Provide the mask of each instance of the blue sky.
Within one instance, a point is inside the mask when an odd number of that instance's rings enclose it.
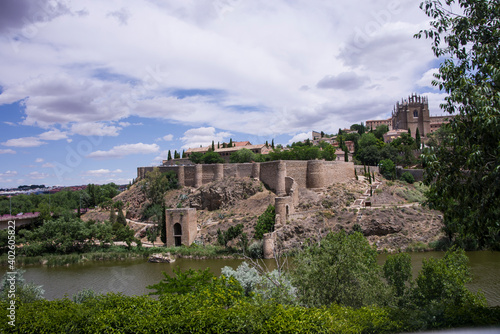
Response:
[[[429,97],[431,114],[440,115],[439,104],[445,96],[429,85],[439,63],[431,52],[430,41],[413,39],[412,35],[428,26],[428,19],[418,7],[418,2],[407,0],[341,0],[337,1],[305,0],[179,0],[53,1],[2,0],[0,8],[0,189],[25,184],[70,185],[115,182],[123,185],[136,176],[136,167],[160,164],[170,150],[181,150],[215,142],[248,140],[255,144],[273,140],[277,143],[286,144],[309,137],[312,130],[336,133],[338,129],[370,119],[388,118],[395,102],[415,92]]]

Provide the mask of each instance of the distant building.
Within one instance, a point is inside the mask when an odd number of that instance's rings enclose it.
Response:
[[[412,138],[416,138],[417,128],[422,139],[425,140],[426,135],[435,131],[441,127],[445,123],[449,122],[450,119],[454,117],[453,115],[447,116],[430,116],[428,101],[427,97],[414,94],[405,99],[402,99],[401,102],[397,102],[393,110],[391,118],[384,120],[370,120],[366,121],[366,127],[375,129],[380,125],[388,125],[389,131],[384,137],[385,142],[391,141],[400,136],[401,133],[411,131]]]
[[[250,150],[254,153],[259,154],[268,154],[272,149],[270,146],[265,144],[253,145],[248,141],[244,141],[240,142],[233,142],[233,146],[224,148],[220,144],[220,148],[215,148],[214,152],[219,154],[226,162],[229,162],[230,155],[235,152],[242,149],[246,149]],[[204,154],[211,150],[211,146],[206,146],[208,147],[190,148],[184,152],[187,159],[164,160],[163,163],[164,166],[168,165],[181,164],[188,164],[187,160],[193,153],[198,152]]]
[[[392,131],[392,117],[385,120],[367,120],[366,123],[366,128],[375,130],[378,126],[383,125],[387,125],[390,131],[391,129]]]

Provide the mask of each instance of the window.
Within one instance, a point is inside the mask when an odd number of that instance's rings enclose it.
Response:
[[[418,111],[416,110],[414,110],[413,115],[415,118],[418,118]]]

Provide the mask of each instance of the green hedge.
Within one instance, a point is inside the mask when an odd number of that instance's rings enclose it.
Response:
[[[7,314],[7,303],[0,302],[0,331],[4,333],[187,333],[385,333],[466,326],[491,326],[500,324],[500,308],[483,308],[469,309],[451,308],[443,311],[445,323],[435,324],[426,312],[408,314],[396,309],[376,307],[365,307],[357,309],[335,305],[329,307],[309,308],[298,306],[285,306],[274,303],[259,303],[246,298],[234,299],[234,296],[228,296],[222,291],[203,291],[199,293],[182,295],[170,294],[161,296],[158,300],[147,296],[138,296],[130,297],[117,294],[110,294],[91,299],[79,304],[67,299],[48,301],[44,300],[18,305],[16,312],[16,328],[12,327],[5,321]]]

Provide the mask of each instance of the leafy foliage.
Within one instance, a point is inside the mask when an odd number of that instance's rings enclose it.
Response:
[[[395,165],[393,161],[389,159],[385,159],[385,160],[380,161],[379,169],[381,174],[387,179],[392,181],[395,177],[396,173],[396,169]]]
[[[441,64],[433,84],[448,94],[442,107],[446,112],[457,115],[450,122],[449,129],[450,135],[444,137],[439,147],[428,150],[424,157],[427,178],[426,182],[431,185],[428,202],[435,208],[443,212],[447,233],[459,243],[468,246],[500,249],[500,182],[500,148],[498,144],[500,140],[500,37],[500,8],[497,1],[475,0],[448,0],[444,2],[427,0],[420,6],[432,20],[428,30],[421,31],[417,37],[424,35],[432,40],[432,48],[436,57],[445,59]],[[458,11],[451,11],[450,6],[457,6],[463,14],[453,14]]]
[[[335,303],[353,307],[359,307],[371,305],[382,305],[387,302],[388,291],[381,280],[381,268],[377,265],[376,258],[377,254],[361,233],[355,232],[349,235],[342,231],[336,234],[329,233],[319,244],[312,244],[297,256],[292,274],[292,282],[297,287],[300,300],[306,306],[317,306],[328,305]]]
[[[275,211],[275,207],[273,205],[269,205],[264,213],[260,216],[259,217],[255,228],[255,232],[254,237],[259,240],[262,239],[264,234],[271,232],[274,230],[275,220],[276,215]]]
[[[219,245],[227,247],[227,243],[232,240],[241,235],[243,230],[243,224],[237,224],[237,225],[229,227],[226,231],[222,232],[219,228],[217,234],[217,238]]]
[[[410,172],[406,171],[401,175],[400,180],[401,180],[410,184],[413,184],[415,181],[414,177]]]
[[[183,273],[178,266],[174,271],[174,277],[170,277],[167,273],[163,272],[164,278],[162,281],[156,284],[148,286],[147,288],[156,291],[149,293],[153,295],[159,295],[171,293],[180,294],[186,294],[191,292],[200,290],[201,288],[209,285],[215,277],[208,268],[204,270],[197,270],[189,269]]]

